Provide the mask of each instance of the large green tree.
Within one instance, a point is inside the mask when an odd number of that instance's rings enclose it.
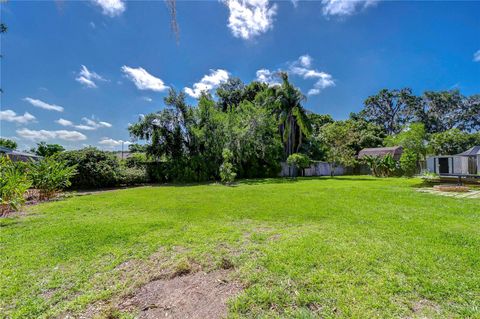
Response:
[[[429,146],[430,153],[437,155],[454,155],[462,152],[476,145],[480,145],[480,132],[472,133],[464,132],[456,128],[445,131],[432,134],[430,139]]]
[[[463,106],[464,98],[457,89],[452,91],[441,91],[437,92],[433,91],[426,91],[423,95],[421,103],[416,104],[413,110],[415,116],[415,120],[424,124],[427,132],[430,133],[443,132],[456,127],[464,130],[465,126],[463,113],[464,109]]]
[[[282,142],[284,146],[284,156],[285,160],[290,155],[299,151],[302,144],[303,139],[311,134],[311,126],[302,103],[305,99],[305,97],[298,88],[292,85],[289,81],[287,73],[281,72],[280,76],[282,80],[282,84],[278,86],[272,86],[267,89],[267,97],[264,102],[268,108],[270,108],[275,116]]]
[[[64,151],[65,151],[65,149],[62,145],[56,144],[48,144],[45,142],[39,142],[41,143],[37,143],[37,147],[36,148],[32,148],[31,151],[32,152],[39,156],[48,157]]]
[[[383,89],[377,94],[367,98],[364,103],[364,108],[359,115],[367,120],[376,124],[384,128],[385,132],[389,135],[399,133],[404,126],[413,118],[413,114],[412,110],[417,108],[417,104],[420,103],[420,99],[411,93],[413,92],[408,87],[400,90],[393,90]]]
[[[401,132],[395,135],[388,136],[385,140],[385,144],[388,146],[402,146],[404,150],[408,150],[416,154],[419,160],[421,159],[425,159],[427,154],[427,142],[428,138],[424,123],[412,123],[404,127],[404,128]]]

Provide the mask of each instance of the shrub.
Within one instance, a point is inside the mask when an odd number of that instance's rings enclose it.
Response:
[[[234,167],[231,161],[232,161],[233,155],[232,151],[228,149],[224,149],[222,153],[223,161],[223,162],[220,167],[220,176],[222,183],[229,185],[230,184],[235,180],[236,174]]]
[[[69,166],[77,165],[76,167],[78,174],[71,179],[72,187],[83,188],[98,188],[114,186],[117,184],[120,176],[120,167],[118,159],[112,154],[93,147],[88,147],[80,150],[67,151],[57,154],[56,158],[60,160],[65,160]]]
[[[133,167],[125,167],[121,169],[118,181],[119,184],[124,185],[133,185],[146,183],[148,181],[146,172],[145,168]]]
[[[290,155],[287,159],[287,164],[294,167],[298,170],[302,170],[302,175],[304,175],[303,172],[304,169],[309,167],[311,163],[311,162],[310,158],[306,155],[298,153],[295,153]]]
[[[28,180],[26,175],[7,157],[0,157],[0,216],[5,214],[12,209],[16,210],[25,202],[24,195],[31,184]]]
[[[400,167],[404,176],[411,177],[417,173],[417,167],[418,157],[416,153],[410,150],[405,150],[402,155],[400,159]]]
[[[146,162],[147,162],[147,157],[145,153],[132,153],[125,161],[125,165],[130,168],[137,168],[144,167]]]
[[[76,169],[76,165],[69,166],[66,161],[57,160],[50,157],[46,157],[38,161],[30,163],[28,170],[28,176],[32,182],[33,187],[39,190],[39,196],[41,200],[52,198],[59,191],[63,190],[71,185],[70,179],[77,173]]]
[[[393,158],[391,154],[386,154],[388,155],[382,157],[378,156],[370,156],[368,155],[363,158],[363,162],[368,165],[373,175],[377,177],[391,177],[397,174],[399,170],[399,166],[397,161]]]

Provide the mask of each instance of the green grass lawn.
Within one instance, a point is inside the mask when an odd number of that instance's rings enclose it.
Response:
[[[110,300],[159,271],[162,266],[171,267],[186,261],[200,265],[205,269],[216,269],[225,257],[235,265],[234,275],[246,288],[229,305],[231,317],[360,318],[480,318],[480,200],[451,198],[416,192],[417,179],[377,179],[366,177],[300,179],[296,181],[278,179],[241,182],[233,187],[214,185],[144,187],[76,197],[29,207],[25,216],[0,219],[0,316],[8,318],[31,318],[54,317],[66,312],[79,313],[96,300]],[[138,267],[122,268],[127,260],[136,260]]]

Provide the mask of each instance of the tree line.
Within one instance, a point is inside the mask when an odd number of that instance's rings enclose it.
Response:
[[[162,110],[143,116],[127,129],[135,143],[128,147],[133,154],[125,164],[113,163],[119,160],[90,148],[80,151],[64,151],[60,145],[40,143],[32,151],[41,156],[50,156],[59,152],[72,165],[79,164],[77,169],[88,168],[80,177],[73,178],[73,184],[82,187],[100,187],[107,181],[108,186],[126,181],[177,182],[220,180],[230,182],[235,178],[278,177],[281,161],[304,169],[312,161],[328,161],[334,169],[337,165],[353,167],[359,163],[356,156],[362,148],[389,146],[403,146],[405,155],[402,161],[407,171],[413,172],[420,161],[424,160],[428,154],[456,154],[480,143],[480,95],[464,96],[457,90],[433,92],[429,91],[417,97],[409,88],[389,90],[384,89],[366,99],[360,112],[350,114],[349,119],[336,121],[330,115],[313,113],[304,108],[305,96],[290,82],[286,73],[280,73],[281,83],[275,86],[255,81],[245,85],[239,78],[231,78],[217,88],[214,95],[204,92],[194,105],[187,104],[185,93],[171,89],[165,98]],[[89,179],[90,158],[96,158],[99,166],[105,165],[105,174],[97,172]],[[0,145],[12,148],[17,147],[14,141],[0,139]],[[77,163],[81,157],[86,165]],[[390,165],[392,161],[386,161],[384,166]],[[144,169],[146,177],[139,171]],[[104,175],[109,178],[96,178]]]
[[[301,154],[310,160],[327,161],[335,165],[353,166],[357,163],[356,156],[362,148],[401,145],[407,150],[409,158],[417,162],[430,153],[450,154],[460,152],[475,144],[480,144],[480,95],[464,96],[457,90],[435,92],[427,91],[421,96],[415,96],[411,89],[389,90],[385,89],[366,99],[360,112],[351,114],[347,120],[336,121],[329,115],[317,114],[304,109],[305,96],[290,82],[286,73],[280,73],[281,84],[273,85],[257,82],[245,84],[237,78],[232,78],[220,85],[213,96],[206,92],[199,98],[196,106],[187,105],[184,93],[171,90],[165,100],[165,109],[146,115],[128,128],[133,140],[144,140],[146,153],[165,181],[197,181],[219,179],[222,174],[221,168],[226,166],[240,178],[277,176],[280,164],[294,154]],[[288,162],[306,162],[297,156]],[[226,151],[230,156],[224,157]]]

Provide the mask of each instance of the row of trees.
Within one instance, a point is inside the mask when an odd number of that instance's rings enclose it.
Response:
[[[337,165],[353,166],[357,163],[356,155],[362,148],[399,145],[405,147],[409,160],[417,163],[431,153],[454,154],[480,142],[479,134],[475,132],[480,128],[480,96],[462,96],[459,91],[426,92],[421,96],[415,96],[410,89],[392,90],[383,90],[365,100],[363,110],[358,113],[352,113],[347,120],[335,121],[328,115],[320,115],[306,111],[301,104],[306,100],[301,92],[290,83],[286,74],[281,72],[282,85],[270,86],[255,81],[245,86],[239,79],[232,78],[218,88],[215,95],[217,99],[206,93],[201,96],[197,106],[186,105],[184,94],[171,90],[165,101],[166,106],[164,110],[147,115],[129,128],[132,138],[146,141],[146,152],[151,159],[161,164],[162,172],[157,173],[167,181],[178,180],[193,180],[197,181],[220,178],[220,168],[223,164],[225,151],[231,152],[232,169],[240,178],[251,177],[274,176],[278,174],[280,162],[285,161],[293,154],[300,153],[310,159],[330,162],[333,170]],[[290,162],[299,162],[300,157],[293,157]]]
[[[130,144],[130,151],[137,153],[125,165],[116,163],[108,154],[92,149],[64,152],[60,145],[40,143],[32,151],[41,156],[50,156],[59,152],[71,164],[87,163],[90,158],[97,158],[99,163],[106,163],[105,174],[84,172],[74,179],[74,185],[81,187],[96,187],[119,185],[124,180],[141,180],[155,182],[223,180],[230,183],[234,177],[243,178],[277,176],[280,169],[280,162],[289,162],[303,170],[311,160],[328,161],[334,170],[337,165],[354,166],[358,163],[356,156],[361,149],[370,147],[393,146],[403,146],[405,153],[402,170],[410,175],[428,154],[457,154],[480,142],[480,99],[478,95],[464,97],[458,91],[426,92],[421,96],[415,96],[410,89],[392,90],[383,90],[365,100],[363,109],[358,113],[352,113],[347,120],[334,121],[331,116],[316,114],[305,110],[302,104],[305,100],[300,90],[291,84],[286,73],[280,73],[282,84],[273,86],[255,81],[247,85],[233,77],[218,87],[214,96],[205,93],[200,97],[196,106],[187,105],[184,93],[179,93],[172,89],[164,100],[166,106],[160,111],[146,115],[128,128],[133,140],[143,140],[145,144]],[[98,181],[97,176],[107,176]],[[0,139],[0,145],[7,142]],[[145,170],[145,175],[138,171]]]
[[[417,96],[413,94],[411,89],[405,88],[398,90],[391,90],[383,89],[377,94],[366,99],[364,108],[357,116],[361,117],[382,127],[388,135],[396,134],[400,133],[407,124],[414,122],[423,123],[426,131],[429,134],[444,132],[455,128],[464,131],[472,132],[480,130],[480,95],[464,96],[457,90],[435,92],[433,91],[427,91],[421,96]]]

